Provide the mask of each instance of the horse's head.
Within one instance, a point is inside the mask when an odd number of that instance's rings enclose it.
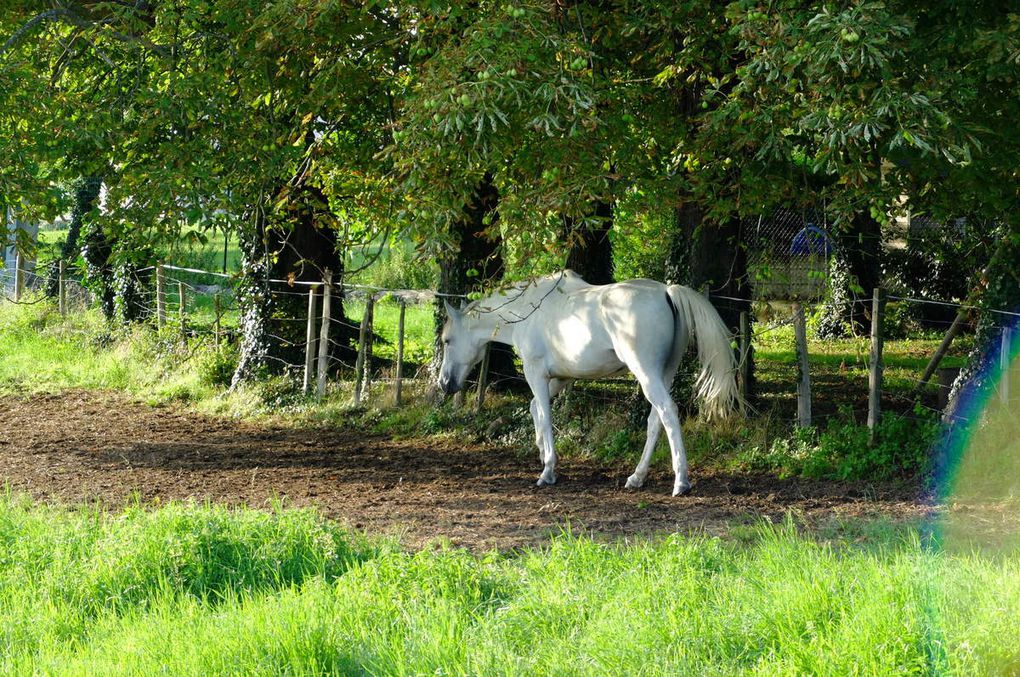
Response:
[[[466,314],[444,301],[447,315],[441,336],[443,347],[443,358],[439,374],[438,387],[447,394],[455,393],[463,388],[469,372],[482,359],[487,339],[472,331],[472,321]]]

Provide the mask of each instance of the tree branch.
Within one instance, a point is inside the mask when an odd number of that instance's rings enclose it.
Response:
[[[170,51],[168,47],[157,44],[146,38],[141,36],[120,32],[108,27],[108,23],[101,21],[91,21],[64,7],[59,7],[39,14],[30,19],[9,38],[0,49],[0,57],[16,44],[33,28],[48,21],[60,21],[80,29],[102,29],[102,33],[119,42],[140,45],[149,51],[165,58],[170,58]]]

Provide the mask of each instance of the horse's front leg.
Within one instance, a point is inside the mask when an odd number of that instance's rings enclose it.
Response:
[[[525,369],[525,377],[533,393],[533,397],[531,409],[536,431],[536,440],[544,466],[543,470],[537,482],[538,486],[553,485],[556,480],[555,470],[556,462],[551,421],[551,397],[550,380],[546,375]]]
[[[532,416],[535,430],[535,443],[538,450],[540,463],[544,464],[546,459],[546,455],[544,443],[543,427],[540,422],[541,420],[541,414],[538,408],[538,402],[537,398],[533,397],[530,404],[530,412]]]

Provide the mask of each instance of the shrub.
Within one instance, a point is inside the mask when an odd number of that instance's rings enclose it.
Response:
[[[799,476],[817,479],[864,480],[886,480],[898,477],[912,477],[929,470],[930,451],[941,430],[940,424],[935,417],[922,408],[917,408],[911,416],[886,415],[879,425],[874,444],[870,444],[868,427],[854,420],[852,411],[846,410],[825,429],[796,428],[791,435],[778,438],[767,447],[760,445],[751,446],[737,456],[738,464],[750,471],[776,472],[781,476]]]

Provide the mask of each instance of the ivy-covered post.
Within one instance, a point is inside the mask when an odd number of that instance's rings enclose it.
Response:
[[[81,231],[87,216],[97,201],[102,187],[102,177],[97,175],[78,178],[73,185],[73,200],[71,210],[71,216],[66,237],[60,248],[60,256],[61,260],[74,262],[79,253]],[[46,287],[46,295],[51,298],[59,292],[55,281],[52,276]]]
[[[235,290],[235,295],[239,311],[239,361],[232,380],[232,388],[253,380],[266,369],[270,352],[270,320],[275,310],[275,300],[269,289],[270,267],[265,254],[265,217],[258,211],[253,228],[241,230],[239,238],[241,252],[241,270]]]
[[[953,386],[944,418],[952,423],[967,415],[961,405],[965,401],[982,398],[960,398],[964,389],[987,393],[999,375],[999,362],[1003,344],[1002,336],[1012,317],[997,311],[1014,311],[1020,307],[1020,225],[1006,223],[997,228],[998,244],[981,281],[984,290],[978,297],[978,305],[981,310],[978,317],[974,346],[967,364],[961,371]]]
[[[66,286],[66,269],[66,263],[64,259],[60,259],[58,265],[58,304],[59,312],[62,317],[66,317],[67,311]]]
[[[859,213],[840,234],[830,262],[829,296],[824,305],[817,327],[818,338],[842,338],[849,334],[862,335],[867,329],[866,318],[867,290],[879,286],[880,281],[882,250],[881,245],[881,224],[869,213]]]
[[[86,282],[97,299],[104,316],[108,320],[113,320],[115,316],[114,277],[114,272],[111,260],[114,248],[113,244],[100,223],[95,220],[88,220],[83,223],[81,236],[83,243],[81,251],[85,264]]]

